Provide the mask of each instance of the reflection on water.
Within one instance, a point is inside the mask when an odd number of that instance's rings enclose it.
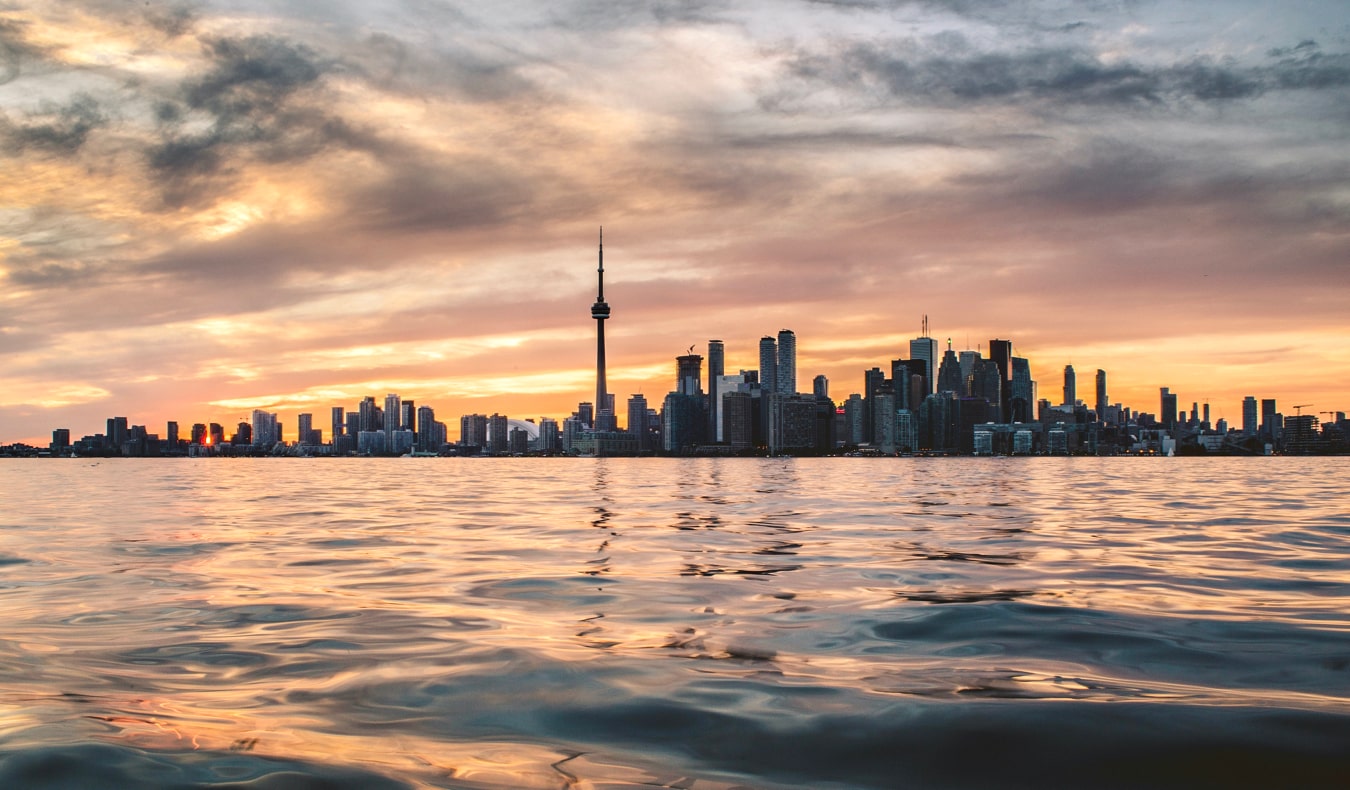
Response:
[[[1339,786],[1350,766],[1350,522],[1342,488],[1350,463],[1335,459],[830,459],[371,460],[215,459],[207,461],[0,461],[0,613],[0,787],[160,786],[165,787],[624,787]]]

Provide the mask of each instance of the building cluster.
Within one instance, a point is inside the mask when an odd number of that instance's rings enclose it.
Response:
[[[675,359],[675,383],[656,411],[641,393],[628,398],[623,428],[606,380],[604,323],[612,314],[603,292],[603,237],[597,265],[598,294],[590,312],[597,325],[596,395],[565,419],[518,420],[501,415],[463,415],[454,444],[431,408],[389,393],[382,406],[368,396],[352,411],[333,405],[327,441],[309,413],[299,414],[293,440],[288,442],[278,415],[257,409],[227,437],[221,424],[195,424],[185,438],[170,421],[164,439],[121,417],[108,418],[106,432],[71,441],[69,429],[55,430],[48,450],[17,445],[0,448],[0,454],[160,456],[263,455],[401,456],[406,455],[829,455],[1048,455],[1344,453],[1350,431],[1343,412],[1319,412],[1332,418],[1323,424],[1300,403],[1291,418],[1278,413],[1274,399],[1261,400],[1245,398],[1242,430],[1231,429],[1222,418],[1211,425],[1209,404],[1192,403],[1189,413],[1179,409],[1177,395],[1162,387],[1158,414],[1139,412],[1108,399],[1106,371],[1096,370],[1093,403],[1079,399],[1074,367],[1065,366],[1061,402],[1039,397],[1028,359],[1014,355],[1012,340],[990,339],[986,358],[979,349],[957,351],[929,336],[926,315],[921,336],[910,340],[906,355],[862,372],[862,389],[836,404],[825,376],[815,376],[809,393],[798,390],[796,335],[789,328],[759,339],[757,369],[725,372],[725,343],[709,339],[706,359],[692,347]]]

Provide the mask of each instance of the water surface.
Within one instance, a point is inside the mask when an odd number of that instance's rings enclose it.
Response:
[[[309,787],[360,788],[747,787],[1342,786],[1350,771],[1350,464],[1346,459],[1078,459],[322,459],[2,460],[0,471],[0,787]]]

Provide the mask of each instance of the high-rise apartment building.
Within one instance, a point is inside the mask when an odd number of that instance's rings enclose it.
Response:
[[[1063,402],[1065,406],[1072,407],[1077,403],[1076,392],[1076,375],[1072,365],[1066,365],[1064,369]]]
[[[331,437],[334,442],[340,437],[345,436],[345,428],[346,418],[345,409],[341,406],[333,406],[331,409]]]
[[[1109,401],[1107,393],[1107,373],[1102,369],[1097,369],[1095,382],[1096,388],[1096,398],[1095,405],[1098,421],[1104,421],[1109,407]]]
[[[701,386],[702,372],[702,356],[695,353],[676,357],[677,367],[677,379],[675,392],[682,395],[702,395],[703,391]]]
[[[813,378],[813,395],[818,398],[825,397],[830,397],[828,392],[829,386],[828,378],[823,375],[818,375]]]
[[[764,393],[772,393],[777,392],[777,363],[778,357],[776,339],[770,336],[763,336],[759,344],[759,379]]]
[[[777,335],[777,363],[775,392],[787,395],[797,394],[796,379],[796,338],[792,330],[782,328]]]
[[[1242,408],[1243,420],[1242,427],[1243,433],[1251,436],[1255,436],[1259,429],[1257,400],[1252,396],[1247,396],[1243,398]]]
[[[711,338],[708,342],[708,391],[709,437],[715,442],[720,433],[721,419],[721,378],[724,374],[724,360],[725,354],[723,341]]]

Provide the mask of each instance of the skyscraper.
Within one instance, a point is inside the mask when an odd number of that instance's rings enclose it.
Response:
[[[694,354],[688,354],[676,358],[677,366],[677,372],[676,393],[683,395],[702,395],[701,379],[702,375],[702,356]]]
[[[341,406],[333,406],[331,409],[331,436],[334,441],[345,434],[345,409]]]
[[[592,315],[597,324],[597,340],[596,393],[595,408],[603,411],[610,402],[608,395],[606,379],[606,365],[604,329],[604,322],[610,315],[610,308],[603,297],[603,228],[600,228],[598,262],[598,291],[597,298],[591,309]],[[608,416],[612,417],[612,407]]]
[[[828,397],[829,383],[827,377],[822,374],[813,378],[813,393],[816,398]]]
[[[1099,368],[1096,372],[1096,408],[1098,421],[1103,421],[1105,420],[1109,402],[1107,394],[1107,373],[1103,370]]]
[[[1254,396],[1246,396],[1243,400],[1242,408],[1243,420],[1242,429],[1244,433],[1250,436],[1255,436],[1259,429],[1257,402]]]
[[[1012,383],[1015,376],[1015,370],[1012,360],[1012,340],[990,339],[989,344],[989,352],[990,358],[998,366],[1002,379],[1002,401],[1000,409],[1000,420],[1004,422],[1019,421],[1013,414],[1012,399],[1016,397]],[[1026,411],[1029,415],[1031,399],[1028,395]]]
[[[709,427],[708,436],[711,441],[717,441],[720,432],[721,418],[721,400],[722,390],[720,384],[720,379],[724,374],[724,345],[722,340],[712,339],[708,341],[708,373]]]
[[[791,329],[781,329],[777,337],[777,365],[775,387],[774,391],[781,394],[796,394],[796,346],[795,335]]]
[[[647,402],[644,396],[640,394],[633,394],[627,402],[627,431],[638,437],[638,451],[644,451],[649,449],[647,422]]]
[[[910,359],[919,362],[923,365],[924,385],[924,395],[935,392],[936,378],[936,365],[938,357],[938,344],[936,340],[928,336],[928,325],[926,314],[923,320],[923,336],[910,340]]]
[[[386,396],[383,414],[384,416],[385,448],[393,448],[393,434],[402,429],[400,421],[402,415],[401,406],[401,397],[395,393],[390,393]]]
[[[767,394],[777,392],[777,347],[775,338],[768,336],[763,336],[759,344],[759,362],[760,366],[759,377],[763,392]]]
[[[1064,369],[1063,401],[1063,405],[1072,407],[1077,403],[1076,392],[1076,375],[1072,365],[1066,365]]]
[[[951,347],[951,341],[948,339],[948,346],[943,355],[938,371],[937,392],[950,392],[960,399],[965,389],[960,364],[957,356]]]

